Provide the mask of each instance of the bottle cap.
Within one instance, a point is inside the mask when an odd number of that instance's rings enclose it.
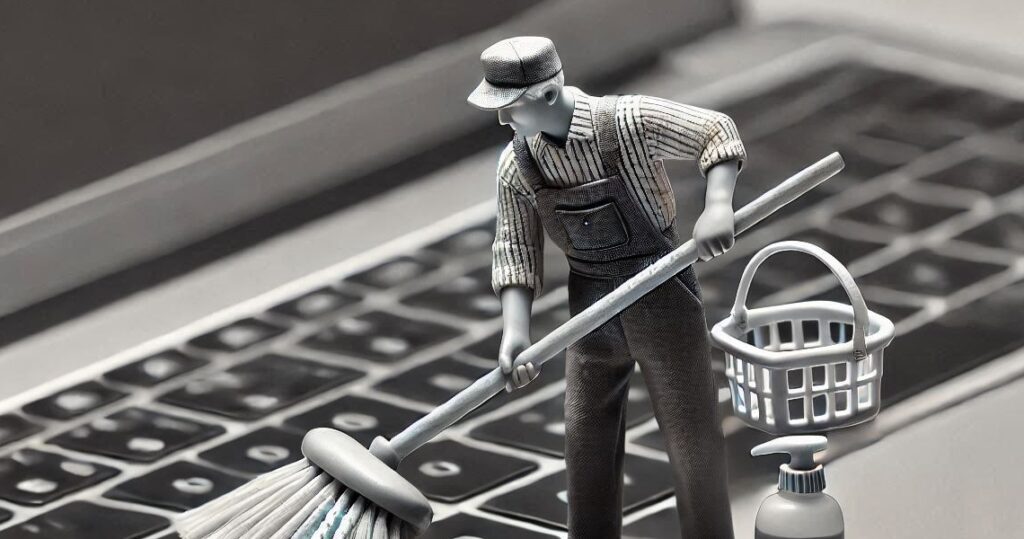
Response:
[[[778,453],[788,453],[790,457],[790,463],[780,465],[778,488],[784,491],[803,494],[821,492],[825,487],[824,466],[814,463],[813,455],[827,448],[827,437],[814,435],[800,435],[798,436],[787,436],[774,439],[754,447],[751,451],[751,456],[759,456]]]

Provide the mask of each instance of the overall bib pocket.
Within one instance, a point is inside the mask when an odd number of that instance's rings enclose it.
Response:
[[[580,251],[588,251],[612,248],[626,244],[630,239],[624,222],[616,204],[612,201],[594,207],[581,209],[554,209],[555,216],[563,228],[573,248]]]

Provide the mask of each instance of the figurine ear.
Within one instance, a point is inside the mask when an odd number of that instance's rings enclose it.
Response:
[[[557,99],[560,89],[556,86],[551,86],[544,90],[543,97],[548,105],[553,105]]]

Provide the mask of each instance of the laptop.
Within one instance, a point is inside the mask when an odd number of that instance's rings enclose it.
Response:
[[[710,325],[727,317],[744,263],[760,248],[779,239],[801,239],[822,246],[850,268],[872,309],[896,322],[897,336],[885,353],[881,413],[870,423],[829,433],[829,490],[845,505],[850,536],[918,537],[931,525],[945,536],[970,537],[981,519],[992,536],[1008,536],[1022,524],[995,471],[964,495],[997,498],[993,505],[922,514],[911,501],[893,496],[909,469],[925,480],[952,472],[926,446],[916,445],[955,411],[966,425],[1002,424],[1001,436],[1024,440],[1001,401],[1021,394],[1024,334],[1016,317],[1024,300],[1024,71],[1012,58],[871,30],[798,22],[738,26],[730,6],[695,8],[682,31],[665,17],[693,7],[684,2],[652,2],[662,12],[630,9],[631,23],[574,11],[577,2],[549,1],[532,7],[503,26],[480,32],[359,78],[7,218],[0,237],[20,241],[0,259],[0,271],[12,292],[1,306],[14,315],[51,296],[165,252],[328,186],[331,180],[403,161],[432,136],[466,136],[480,121],[464,102],[480,50],[503,35],[550,34],[568,66],[579,65],[583,78],[601,79],[616,67],[584,60],[602,40],[575,39],[557,23],[576,18],[650,28],[610,54],[618,68],[653,54],[657,60],[617,74],[613,92],[654,95],[727,112],[736,121],[750,156],[736,189],[737,208],[832,150],[845,156],[846,170],[738,239],[730,253],[697,267]],[[493,145],[286,232],[8,344],[0,354],[0,537],[174,538],[169,519],[297,458],[303,432],[320,425],[338,428],[366,444],[376,435],[391,436],[496,366],[501,308],[490,288],[494,168],[500,145]],[[436,520],[424,537],[565,538],[562,358],[557,358],[525,390],[498,396],[403,462],[399,470],[433,502]],[[668,462],[639,372],[630,385],[625,470],[624,537],[679,537]],[[757,503],[773,490],[780,458],[750,458],[749,448],[770,438],[733,418],[722,355],[715,353],[737,537],[750,536]],[[766,263],[750,290],[753,306],[818,298],[848,301],[824,270],[795,255],[779,255]],[[564,258],[550,249],[545,255],[547,291],[535,302],[535,339],[568,319]],[[376,144],[362,143],[343,128],[367,122],[384,94],[421,122],[405,141],[389,142],[395,121],[366,132]],[[684,237],[702,207],[703,186],[692,162],[668,162]],[[149,237],[135,229],[161,201],[207,216]],[[431,109],[397,100],[408,81],[421,82],[426,102],[450,101],[449,108]],[[75,253],[42,285],[35,273],[62,253]],[[345,142],[343,156],[319,151],[328,135]],[[112,227],[129,230],[120,244],[94,232]],[[885,485],[856,482],[874,470],[887,472]],[[931,484],[901,484],[927,501]],[[605,13],[624,13],[626,3],[607,0]]]

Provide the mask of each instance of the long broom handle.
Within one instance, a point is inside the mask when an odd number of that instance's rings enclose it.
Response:
[[[579,339],[596,329],[640,298],[698,260],[695,241],[691,239],[639,273],[532,345],[517,356],[513,367],[531,362],[538,367]],[[504,389],[506,382],[506,376],[499,366],[393,437],[388,444],[399,461]],[[735,215],[735,234],[742,233],[784,206],[841,171],[844,166],[843,157],[834,152],[779,184],[739,210]]]

